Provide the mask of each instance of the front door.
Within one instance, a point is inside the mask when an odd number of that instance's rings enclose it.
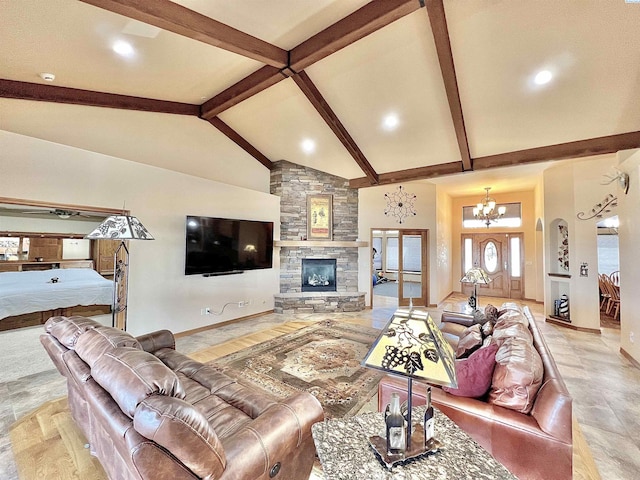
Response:
[[[510,234],[500,233],[486,233],[484,234],[466,234],[462,236],[463,245],[462,254],[463,275],[471,266],[480,266],[488,275],[491,280],[490,284],[478,284],[478,296],[498,297],[519,299],[523,297],[523,282],[522,273],[523,245],[521,233]],[[463,294],[470,295],[473,290],[473,285],[462,283]]]

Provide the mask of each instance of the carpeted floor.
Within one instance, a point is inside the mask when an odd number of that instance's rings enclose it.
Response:
[[[317,323],[215,360],[209,364],[248,387],[260,389],[279,398],[285,398],[301,391],[309,392],[317,398],[323,406],[327,418],[355,415],[375,393],[382,374],[374,370],[361,367],[360,363],[379,334],[378,330],[358,325],[326,321]]]

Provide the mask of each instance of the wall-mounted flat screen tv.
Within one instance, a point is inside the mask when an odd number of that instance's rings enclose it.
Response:
[[[185,275],[197,274],[212,275],[239,273],[248,270],[272,268],[273,260],[273,222],[192,216],[186,216],[186,236]]]

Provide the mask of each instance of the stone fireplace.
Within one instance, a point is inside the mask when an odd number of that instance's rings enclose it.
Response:
[[[336,259],[322,259],[302,258],[302,273],[301,292],[326,292],[337,291],[336,284]]]
[[[280,293],[274,296],[274,309],[275,313],[296,313],[358,311],[365,308],[365,294],[358,291],[358,268],[359,248],[368,246],[367,242],[358,242],[358,191],[349,187],[348,180],[303,166],[281,160],[274,163],[271,173],[270,193],[280,196],[281,211],[280,240],[275,243],[280,249]],[[308,194],[331,194],[333,199],[333,239],[320,241],[307,241],[307,198]],[[334,281],[319,279],[326,274],[316,272],[317,278],[309,290],[303,286],[302,277],[309,277],[308,273],[302,273],[308,260],[316,260],[332,265]],[[332,285],[318,285],[327,281]],[[331,287],[324,290],[319,287]],[[367,247],[366,254],[370,255]]]

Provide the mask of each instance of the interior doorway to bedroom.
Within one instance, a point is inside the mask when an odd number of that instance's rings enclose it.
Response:
[[[415,306],[428,306],[428,257],[427,253],[428,237],[428,230],[418,229],[372,229],[371,234],[372,253],[371,258],[371,274],[372,282],[371,305],[377,307],[409,306],[411,304]]]

